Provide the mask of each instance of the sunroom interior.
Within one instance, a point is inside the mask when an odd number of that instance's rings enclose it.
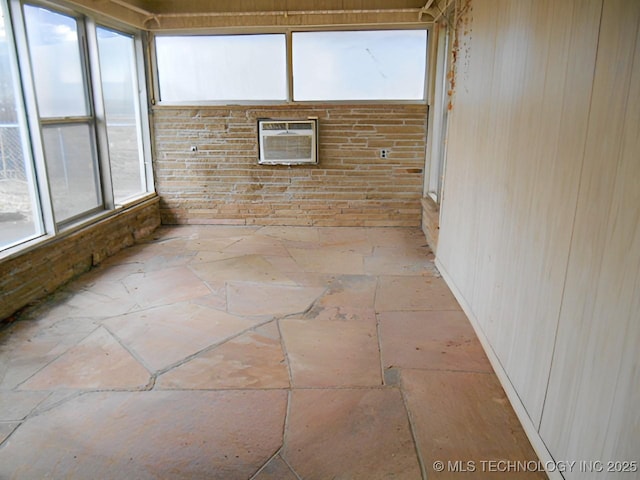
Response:
[[[640,161],[640,3],[630,0],[47,0],[0,0],[0,478],[222,478],[226,479],[381,478],[637,478],[640,455]]]

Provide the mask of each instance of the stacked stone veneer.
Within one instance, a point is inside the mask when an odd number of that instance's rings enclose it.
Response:
[[[117,213],[67,235],[63,235],[18,254],[0,260],[0,321],[8,317],[24,306],[52,292],[57,288],[115,253],[148,235],[160,224],[158,201],[157,197]]]
[[[426,131],[426,105],[385,105],[294,105],[250,107],[243,106],[190,108],[156,107],[153,112],[156,187],[161,199],[161,215],[163,223],[207,223],[342,226],[420,226]],[[308,117],[319,117],[319,164],[315,166],[258,166],[257,118],[304,119]],[[388,158],[380,158],[380,149],[388,149]],[[191,152],[191,146],[198,147],[196,152]]]

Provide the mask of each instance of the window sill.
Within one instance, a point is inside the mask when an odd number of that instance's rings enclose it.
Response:
[[[9,248],[9,249],[0,252],[0,262],[8,260],[19,256],[48,244],[62,239],[84,228],[86,228],[100,221],[126,212],[131,209],[144,204],[157,198],[157,194],[154,192],[135,199],[125,204],[116,206],[116,208],[112,210],[103,211],[93,214],[66,226],[58,232],[54,234],[45,234]]]

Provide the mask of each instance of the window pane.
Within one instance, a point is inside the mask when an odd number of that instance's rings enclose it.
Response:
[[[286,50],[285,35],[269,35],[197,36],[161,36],[156,38],[156,50],[161,101],[189,101],[258,100],[283,100],[287,98],[286,65]]]
[[[427,37],[426,30],[399,30],[395,31],[318,32],[305,32],[293,33],[293,57],[294,99],[303,101],[326,100],[424,100]]]
[[[84,82],[78,37],[76,19],[39,7],[26,5],[24,9],[30,55],[32,62],[38,104],[40,116],[44,118],[59,117],[86,116],[89,112]]]
[[[17,75],[15,59],[10,41],[8,27],[5,23],[4,3],[0,3],[0,250],[43,233],[36,199],[34,179],[29,168],[30,157],[26,139],[26,133],[22,119],[20,95],[21,91],[17,83]]]
[[[87,124],[73,124],[67,125],[47,126],[43,128],[43,135],[49,182],[52,196],[55,217],[57,222],[62,222],[87,211],[94,209],[102,205],[101,195],[98,182],[98,172],[96,168],[94,143],[92,139],[92,128]]]
[[[146,191],[143,173],[143,156],[141,138],[140,119],[137,94],[138,90],[135,59],[134,38],[101,28],[97,28],[98,43],[103,94],[109,144],[109,152],[115,203],[121,203],[127,199]]]

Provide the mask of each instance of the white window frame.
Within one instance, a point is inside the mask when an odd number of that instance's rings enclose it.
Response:
[[[0,7],[5,13],[4,20],[5,30],[8,38],[7,42],[10,50],[9,61],[12,65],[12,80],[15,90],[14,94],[16,103],[21,145],[22,150],[30,202],[33,207],[34,223],[36,230],[34,234],[4,247],[4,251],[26,242],[31,241],[44,235],[47,230],[48,220],[45,216],[40,199],[40,190],[43,186],[39,184],[34,161],[35,161],[29,134],[29,125],[27,112],[25,106],[25,99],[26,93],[22,85],[20,73],[20,60],[21,56],[17,49],[15,38],[14,27],[11,20],[11,12],[9,3],[2,0]]]
[[[237,33],[231,34],[225,33],[188,35],[182,34],[171,34],[155,35],[153,41],[155,70],[156,72],[156,96],[162,103],[171,104],[211,104],[221,103],[224,104],[235,104],[246,100],[240,99],[192,100],[166,101],[162,100],[162,89],[160,83],[160,69],[158,59],[157,44],[157,40],[161,38],[179,38],[210,39],[244,37],[248,41],[251,37],[272,36],[282,37],[279,41],[284,39],[284,46],[285,50],[279,53],[284,54],[278,59],[284,59],[284,65],[284,81],[288,82],[288,60],[286,52],[287,48],[287,35],[282,32],[265,32],[263,33]],[[289,89],[286,83],[280,86],[285,94],[282,98],[251,99],[245,101],[251,102],[270,104],[277,104],[286,101]]]
[[[81,72],[88,110],[85,116],[50,117],[42,116],[39,112],[33,117],[34,123],[38,122],[39,135],[44,141],[44,131],[46,127],[79,125],[87,125],[92,135],[91,141],[94,165],[98,179],[97,192],[101,200],[98,206],[63,220],[56,219],[52,196],[48,197],[52,208],[51,216],[55,219],[56,229],[63,229],[67,225],[71,225],[83,218],[114,207],[110,194],[111,186],[108,156],[102,157],[100,153],[102,146],[98,132],[96,112],[100,103],[92,90],[93,85],[92,77],[89,72],[89,61],[90,55],[88,51],[87,36],[88,29],[84,17],[73,11],[59,6],[52,6],[38,2],[25,1],[20,3],[21,8],[19,9],[21,16],[20,23],[25,25],[25,45],[27,53],[27,58],[31,59],[30,50],[24,17],[24,7],[28,5],[38,8],[43,8],[58,14],[72,18],[76,20],[81,67]],[[46,155],[43,140],[38,153],[43,157],[44,166],[43,174],[47,170]],[[37,110],[37,95],[34,76],[29,77],[36,101],[36,112]],[[47,191],[53,196],[50,186]],[[36,129],[35,124],[32,131]],[[102,90],[98,90],[99,95]]]
[[[296,56],[297,44],[302,50],[305,45],[305,39],[315,34],[323,36],[323,45],[337,47],[338,50],[330,49],[331,55],[338,54],[337,58],[343,60],[343,55],[349,51],[344,49],[342,43],[345,37],[360,43],[364,38],[373,38],[375,42],[380,42],[380,33],[385,32],[391,33],[402,32],[419,32],[424,34],[424,42],[421,46],[424,50],[424,65],[421,79],[414,77],[411,81],[420,80],[422,85],[419,99],[401,95],[398,88],[393,92],[396,98],[372,95],[367,98],[348,97],[342,85],[337,87],[339,92],[336,97],[296,99],[295,93],[298,88],[298,96],[316,89],[321,86],[315,83],[315,78],[311,79],[311,88],[304,81],[294,82],[294,94],[292,98],[294,102],[352,102],[367,101],[380,103],[397,102],[406,102],[417,103],[424,102],[426,98],[428,47],[428,33],[426,29],[384,29],[368,30],[351,30],[291,31],[292,57],[291,64],[294,80],[296,76],[295,68],[302,66],[296,63],[296,59],[306,59],[301,55]],[[352,74],[358,73],[358,82],[356,88],[351,90],[366,90],[376,83],[368,81],[373,75],[366,75],[345,65],[345,71]],[[375,52],[368,49],[375,48],[380,44],[373,45],[367,42],[367,51],[372,58]],[[316,70],[302,69],[306,70],[307,76],[311,73],[311,77],[317,77]],[[399,57],[400,50],[395,49],[393,57]],[[300,76],[304,75],[300,69],[296,70]],[[379,60],[374,57],[374,62],[380,64]],[[339,44],[332,44],[336,40],[340,40]],[[368,58],[366,62],[371,64]],[[375,93],[383,93],[379,91]]]
[[[24,111],[20,112],[26,122],[29,138],[24,140],[30,147],[24,154],[30,155],[32,160],[27,167],[35,178],[31,190],[37,197],[42,227],[39,234],[22,240],[0,250],[0,260],[30,249],[61,235],[66,235],[97,221],[112,215],[120,209],[135,205],[155,196],[148,103],[145,52],[141,31],[117,22],[99,20],[63,3],[54,3],[43,0],[2,0],[7,8],[7,33],[16,52]],[[114,203],[111,185],[110,168],[102,92],[95,27],[108,29],[134,37],[136,72],[138,87],[138,102],[139,114],[137,118],[141,135],[141,148],[144,154],[141,166],[146,190],[118,205]],[[34,78],[23,12],[24,4],[40,7],[74,18],[78,23],[80,32],[79,39],[90,112],[88,116],[57,119],[41,119],[38,112]],[[61,222],[55,222],[52,195],[47,176],[42,130],[43,125],[56,124],[87,124],[91,124],[94,133],[100,177],[100,188],[103,202],[99,208],[89,210]]]
[[[433,70],[433,100],[430,106],[429,113],[427,139],[427,166],[425,170],[424,187],[425,196],[429,196],[438,206],[442,200],[447,147],[448,114],[448,91],[449,81],[447,77],[449,66],[450,39],[451,33],[447,27],[440,27],[434,40],[432,49],[434,53]]]
[[[92,53],[91,58],[91,68],[94,73],[92,79],[94,96],[98,98],[95,115],[99,126],[98,131],[100,150],[102,154],[101,158],[107,159],[109,174],[111,170],[110,157],[108,147],[107,122],[102,91],[102,77],[100,69],[99,51],[97,36],[97,28],[109,30],[119,34],[128,36],[134,40],[135,68],[134,73],[136,78],[138,95],[135,106],[139,154],[143,160],[140,164],[141,176],[145,186],[143,194],[153,192],[154,184],[151,156],[151,136],[149,120],[148,103],[144,62],[144,48],[140,33],[128,29],[114,27],[102,22],[98,22],[90,18],[86,21],[90,27],[88,33],[89,48]],[[108,204],[109,208],[119,208],[139,202],[137,197],[118,203],[114,202],[113,187],[109,191]],[[111,186],[111,176],[108,180]]]

